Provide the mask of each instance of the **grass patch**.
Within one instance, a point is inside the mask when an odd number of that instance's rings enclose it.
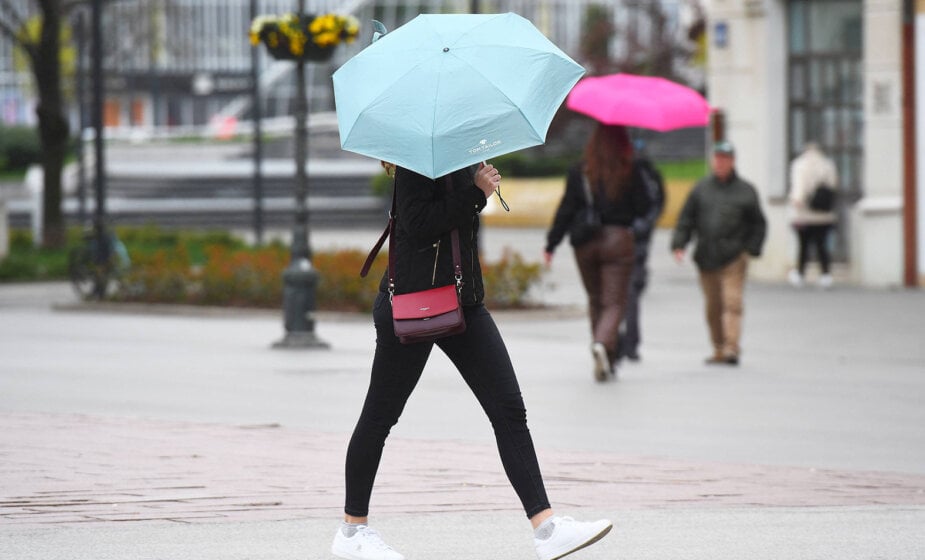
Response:
[[[669,162],[656,162],[656,167],[662,174],[666,181],[695,181],[706,175],[708,170],[705,159],[693,159],[691,160],[685,160]]]

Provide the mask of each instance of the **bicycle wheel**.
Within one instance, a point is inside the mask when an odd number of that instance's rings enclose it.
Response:
[[[80,246],[71,250],[68,257],[68,273],[71,284],[77,295],[82,299],[90,299],[97,291],[97,277],[96,270],[97,266],[94,261],[95,256],[90,247],[84,246]]]
[[[100,300],[104,299],[108,291],[113,274],[111,262],[98,263],[95,243],[84,246],[74,249],[69,256],[69,274],[72,286],[77,294],[84,300]]]

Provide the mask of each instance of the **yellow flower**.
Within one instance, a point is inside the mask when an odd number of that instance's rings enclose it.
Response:
[[[347,16],[344,20],[343,27],[343,31],[345,34],[348,42],[352,42],[357,36],[359,32],[359,22],[355,17],[351,16]]]
[[[359,33],[359,21],[354,17],[335,14],[323,14],[312,18],[309,22],[307,16],[303,21],[298,14],[289,13],[281,16],[259,16],[252,22],[249,34],[250,43],[257,46],[262,40],[271,48],[285,47],[296,58],[304,55],[306,44],[310,41],[321,48],[329,48],[337,45],[341,42],[352,42]]]
[[[328,31],[315,35],[313,40],[317,45],[321,47],[325,47],[335,45],[339,42],[339,37],[337,33]]]

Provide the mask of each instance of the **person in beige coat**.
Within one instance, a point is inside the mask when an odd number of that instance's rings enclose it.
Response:
[[[788,279],[792,285],[798,287],[803,286],[810,248],[814,247],[821,266],[820,287],[829,288],[833,285],[830,272],[831,261],[827,243],[830,233],[837,218],[834,207],[828,210],[811,209],[810,203],[817,188],[824,185],[837,192],[838,175],[834,164],[815,143],[808,143],[802,153],[792,161],[790,169],[790,187],[789,199],[790,221],[798,237],[799,248],[797,268],[791,270]]]

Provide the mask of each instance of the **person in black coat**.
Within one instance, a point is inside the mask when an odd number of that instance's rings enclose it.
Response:
[[[547,265],[551,264],[554,251],[565,235],[569,235],[588,300],[589,314],[593,339],[591,349],[594,379],[601,382],[616,378],[615,364],[618,358],[618,330],[623,318],[635,256],[635,241],[634,222],[647,213],[652,204],[639,168],[633,164],[633,150],[625,127],[599,124],[586,146],[583,160],[569,170],[565,190],[548,233],[544,257]],[[593,220],[601,225],[589,236],[587,224]]]
[[[526,412],[515,372],[499,330],[483,304],[484,290],[478,254],[479,213],[500,183],[500,173],[490,164],[467,168],[434,180],[400,167],[394,169],[396,205],[393,247],[395,264],[392,275],[394,286],[385,273],[372,313],[376,331],[376,346],[367,396],[347,450],[345,470],[346,490],[344,521],[335,536],[331,552],[341,558],[356,560],[403,560],[368,524],[369,503],[384,444],[418,381],[434,346],[444,352],[457,368],[487,414],[493,428],[503,467],[534,529],[534,543],[539,560],[557,559],[599,539],[612,528],[610,521],[583,522],[553,515],[546,493],[533,442],[526,421]],[[459,230],[462,276],[460,296],[466,323],[466,331],[430,342],[403,344],[394,333],[390,295],[403,294],[457,283],[450,242],[453,228]]]
[[[630,282],[625,314],[618,338],[618,359],[625,357],[631,361],[638,361],[640,357],[638,349],[642,339],[640,321],[640,300],[648,282],[649,274],[647,263],[651,238],[664,206],[665,197],[663,177],[643,151],[644,145],[640,139],[636,144],[636,157],[634,165],[640,172],[650,203],[648,211],[633,221],[635,260]]]

